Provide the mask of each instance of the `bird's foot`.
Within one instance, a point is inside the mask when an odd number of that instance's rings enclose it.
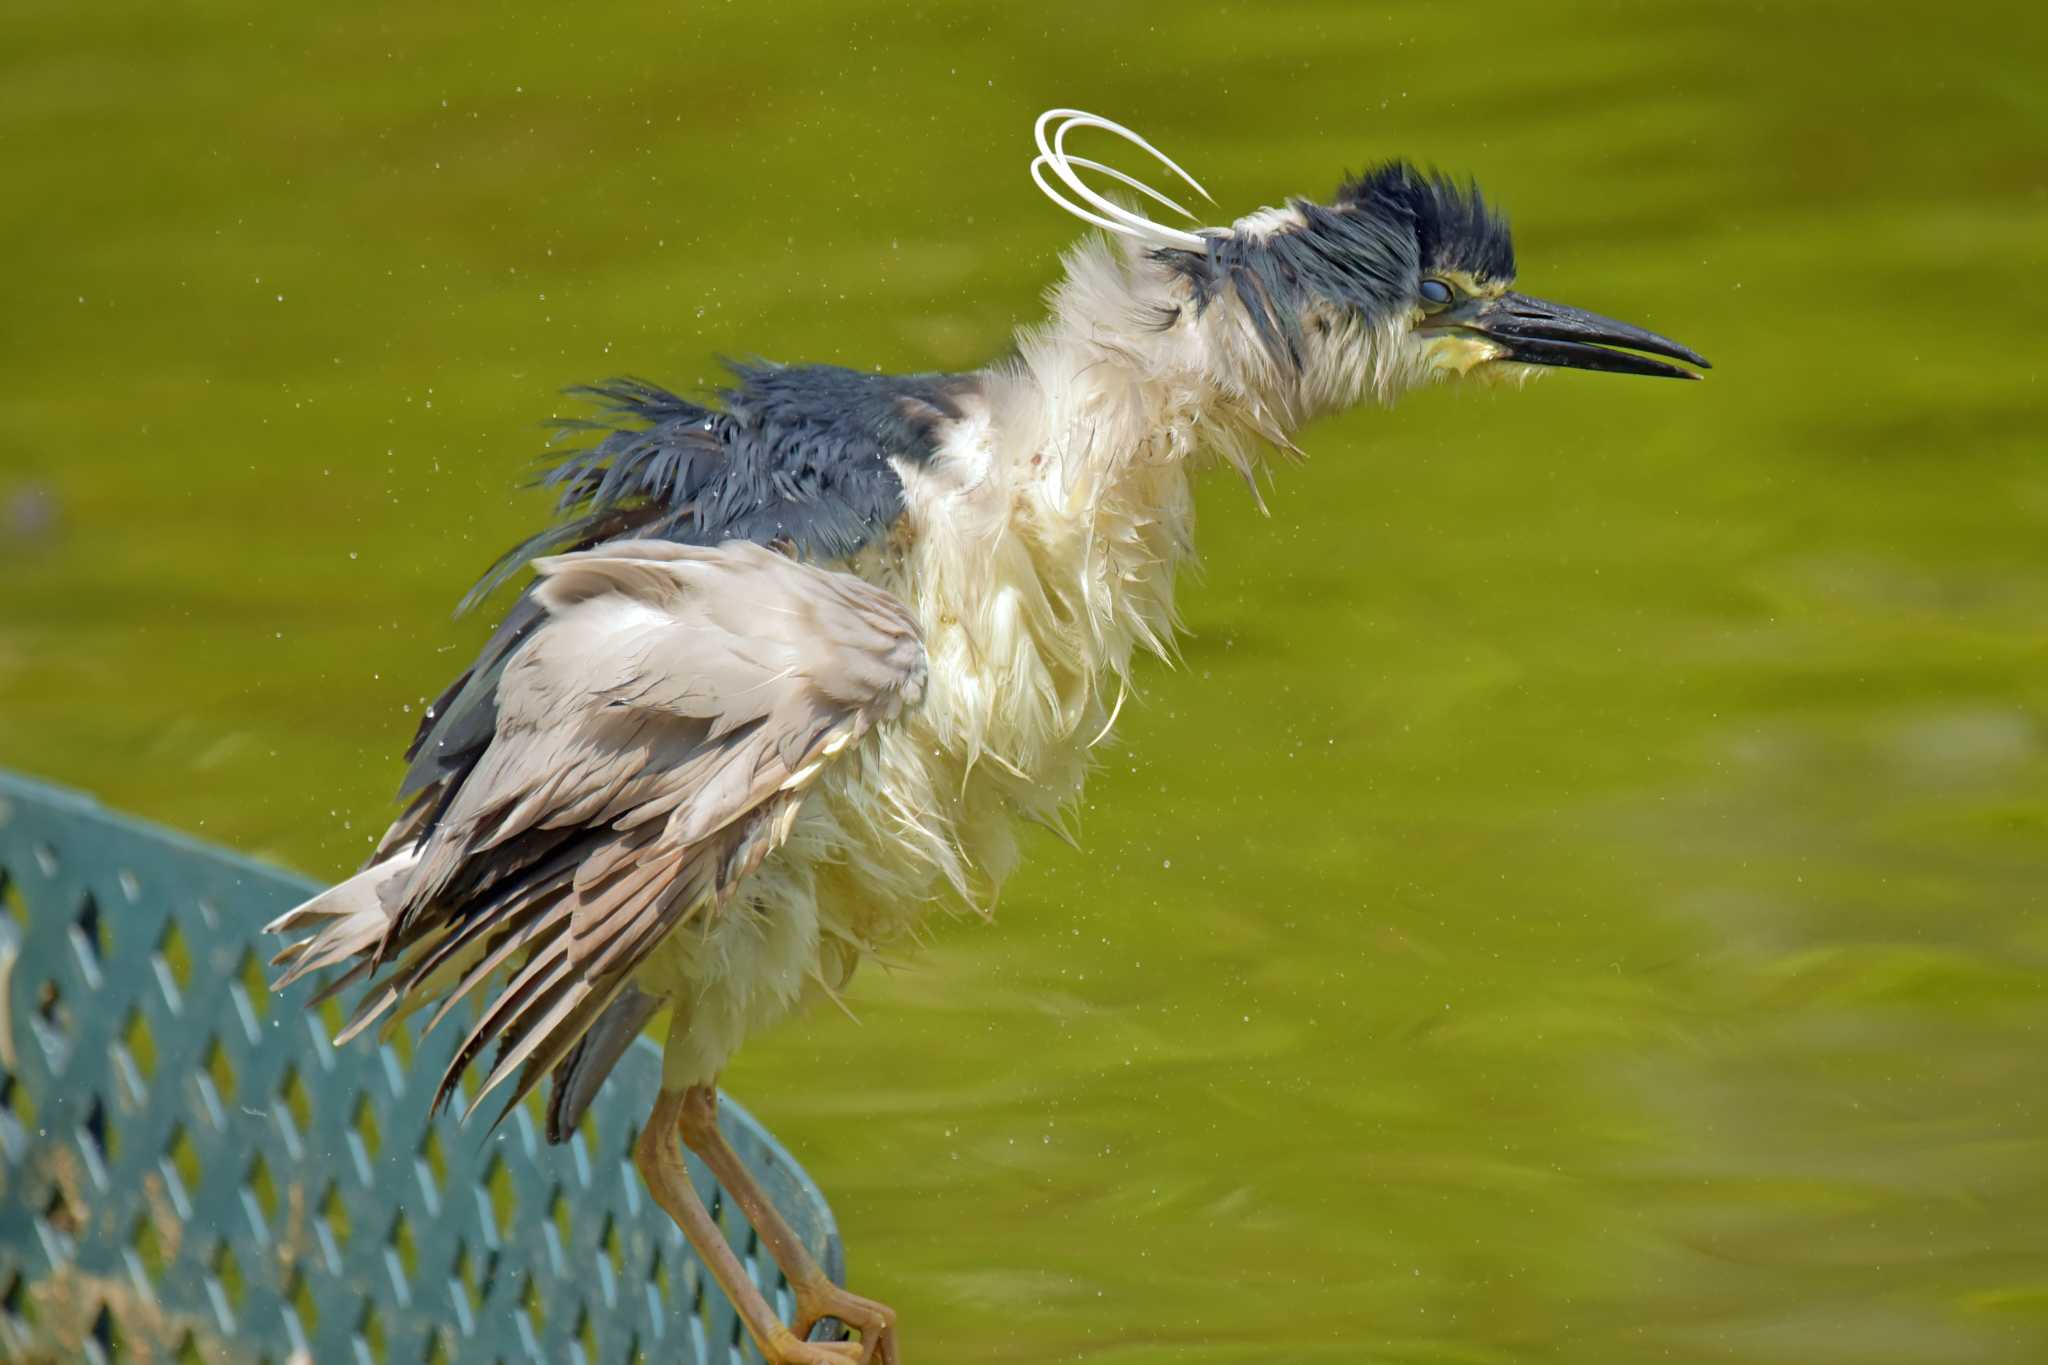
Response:
[[[815,1288],[798,1290],[796,1328],[799,1333],[807,1333],[817,1321],[832,1316],[861,1334],[858,1354],[847,1358],[864,1365],[902,1365],[896,1335],[896,1313],[890,1306],[863,1297],[827,1282]]]
[[[850,1342],[814,1343],[801,1340],[786,1328],[779,1330],[762,1345],[764,1356],[770,1365],[858,1365],[869,1358],[862,1353],[866,1350],[865,1344]]]

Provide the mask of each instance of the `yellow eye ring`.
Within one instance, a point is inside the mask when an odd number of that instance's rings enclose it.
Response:
[[[1430,278],[1422,281],[1418,287],[1418,293],[1425,305],[1434,308],[1439,308],[1449,305],[1455,296],[1453,288],[1442,279]]]

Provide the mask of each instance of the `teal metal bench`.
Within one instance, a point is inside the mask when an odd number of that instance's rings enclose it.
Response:
[[[628,1052],[571,1143],[546,1147],[529,1104],[491,1135],[427,1113],[433,1089],[461,1030],[333,1048],[328,1020],[305,1010],[309,986],[270,995],[258,925],[316,890],[314,883],[109,811],[72,792],[0,772],[0,1359],[19,1362],[318,1362],[717,1362],[759,1361],[730,1306],[637,1178],[629,1148],[659,1083],[660,1051],[645,1040]],[[722,1106],[728,1135],[834,1279],[843,1279],[843,1252],[828,1205],[786,1150],[730,1100]],[[770,1300],[789,1313],[790,1290],[694,1157],[695,1180]]]

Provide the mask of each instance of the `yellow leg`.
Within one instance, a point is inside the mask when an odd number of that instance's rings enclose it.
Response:
[[[782,1323],[751,1279],[691,1183],[676,1138],[686,1093],[664,1089],[635,1146],[635,1163],[654,1198],[675,1221],[735,1307],[769,1365],[850,1365],[868,1359],[861,1346],[851,1343],[807,1343]]]
[[[901,1365],[893,1308],[853,1294],[832,1282],[784,1219],[722,1134],[717,1121],[718,1096],[715,1086],[697,1086],[682,1095],[679,1123],[684,1143],[704,1161],[726,1192],[735,1200],[791,1284],[797,1299],[796,1335],[807,1335],[818,1320],[830,1315],[861,1332],[859,1360],[862,1365]]]

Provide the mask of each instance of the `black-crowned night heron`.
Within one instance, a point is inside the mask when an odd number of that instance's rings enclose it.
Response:
[[[537,574],[472,666],[430,708],[409,751],[403,810],[360,873],[277,920],[287,980],[336,963],[365,988],[346,1033],[435,1004],[434,1022],[471,997],[480,1011],[442,1085],[444,1095],[490,1049],[470,1110],[496,1094],[510,1107],[551,1071],[548,1136],[563,1139],[624,1047],[662,1007],[670,1010],[663,1087],[636,1153],[645,1181],[689,1236],[776,1365],[899,1359],[893,1313],[830,1284],[718,1136],[714,1080],[740,1043],[812,997],[835,997],[862,959],[900,943],[935,905],[986,905],[1017,860],[1019,818],[1060,826],[1140,654],[1172,648],[1176,573],[1193,555],[1193,473],[1218,462],[1246,476],[1310,417],[1454,375],[1522,377],[1545,365],[1693,379],[1702,357],[1657,334],[1514,292],[1510,231],[1473,188],[1395,161],[1344,183],[1328,205],[1297,199],[1218,228],[1171,229],[1090,188],[1086,170],[1184,213],[1157,189],[1065,149],[1077,129],[1120,134],[1200,192],[1184,171],[1119,124],[1064,109],[1039,120],[1033,178],[1062,207],[1113,235],[1071,249],[1046,322],[1020,334],[1015,355],[974,373],[888,376],[825,366],[742,366],[713,406],[625,380],[590,391],[607,406],[603,435],[553,468],[562,520],[509,553],[480,589],[532,562]],[[800,1314],[784,1325],[751,1285],[685,1176],[677,1131],[740,1203],[793,1283]],[[801,1340],[823,1314],[855,1326],[859,1345]]]

